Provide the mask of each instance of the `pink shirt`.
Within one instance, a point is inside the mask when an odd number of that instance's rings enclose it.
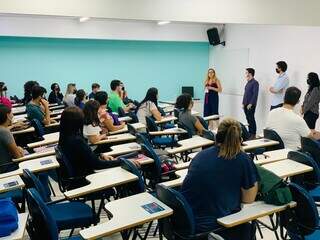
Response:
[[[1,98],[0,96],[0,104],[2,104],[10,108],[11,110],[12,106],[11,101],[6,97],[2,96]]]

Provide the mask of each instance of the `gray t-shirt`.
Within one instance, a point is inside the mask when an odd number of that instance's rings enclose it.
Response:
[[[12,156],[10,152],[9,153],[8,145],[14,143],[14,139],[12,134],[9,130],[9,129],[2,127],[0,127],[0,165],[12,162]]]
[[[195,128],[195,124],[197,120],[197,118],[191,114],[191,111],[183,111],[179,113],[179,122],[183,123],[187,128],[191,131],[192,135],[196,135],[197,133],[197,129]]]

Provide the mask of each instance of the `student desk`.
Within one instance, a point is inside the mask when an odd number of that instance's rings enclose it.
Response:
[[[20,240],[24,239],[24,233],[25,233],[28,216],[28,213],[19,213],[18,216],[19,221],[18,224],[18,228],[12,233],[9,236],[5,237],[1,237],[0,240]]]
[[[0,193],[2,193],[18,189],[20,189],[24,188],[25,184],[22,179],[19,175],[16,175],[7,177],[3,178],[0,178]]]
[[[243,145],[242,147],[244,151],[247,151],[252,150],[258,148],[267,147],[277,145],[280,143],[277,141],[272,140],[263,138],[261,139],[260,139],[245,141],[244,140]]]
[[[189,169],[182,169],[184,170],[179,170],[175,172],[175,173],[178,178],[170,181],[159,183],[165,186],[170,187],[172,188],[181,186],[187,174],[188,170]]]
[[[13,108],[19,107],[25,105],[22,103],[15,103],[13,104],[12,105]]]
[[[44,149],[44,151],[33,153],[26,155],[23,157],[16,159],[11,160],[14,162],[18,162],[30,160],[39,158],[47,156],[55,155],[55,151],[53,147],[49,147],[51,148]]]
[[[291,203],[280,206],[273,205],[264,203],[263,201],[259,201],[249,204],[243,204],[243,208],[238,212],[221,218],[217,219],[217,222],[221,225],[228,228],[232,227],[249,222],[250,221],[255,220],[259,218],[283,211],[289,208],[293,208],[297,205],[296,202],[291,202]]]
[[[22,175],[23,173],[23,169],[28,169],[32,172],[41,172],[49,170],[58,168],[60,166],[58,162],[57,161],[55,156],[49,156],[41,158],[40,158],[22,162],[19,164],[19,168],[18,169],[13,171],[0,174],[0,178],[4,178],[6,177],[18,175]],[[47,160],[51,161],[47,163],[46,160]]]
[[[109,132],[109,135],[113,135],[121,133],[125,133],[128,132],[128,126],[126,125],[125,124],[124,128],[123,128],[119,130]],[[146,128],[145,124],[141,123],[134,123],[130,125],[136,130],[144,129]]]
[[[89,175],[85,178],[88,180],[89,184],[79,188],[64,192],[64,195],[69,199],[73,199],[77,197],[83,196],[95,192],[114,187],[121,185],[138,180],[137,176],[125,170],[120,167],[114,167],[116,168],[111,168],[95,173]]]
[[[194,152],[189,154],[188,153],[188,158],[192,159],[200,152]]]
[[[12,113],[15,115],[22,114],[26,112],[26,106],[20,106],[18,107],[12,108]]]
[[[171,128],[167,129],[160,131],[149,132],[149,135],[153,136],[170,135],[174,135],[183,134],[187,133],[187,131],[181,128]]]
[[[145,192],[128,197],[106,203],[105,208],[114,216],[108,221],[91,227],[80,231],[80,235],[85,239],[95,239],[110,235],[118,232],[136,227],[155,220],[164,218],[169,216],[173,214],[173,210],[157,199],[150,194]],[[149,213],[141,206],[152,203],[155,203],[161,206],[164,209],[155,213]]]
[[[284,160],[262,165],[262,167],[274,173],[280,177],[283,178],[285,178],[301,174],[312,171],[314,169],[313,168],[307,165],[288,159]]]
[[[57,105],[49,105],[49,109],[52,110],[64,109],[65,107],[65,105],[64,104],[60,105],[56,104]]]
[[[28,147],[30,148],[34,148],[47,145],[53,144],[58,142],[59,140],[59,132],[56,132],[52,133],[43,135],[44,140],[40,141],[39,141],[32,143],[27,144]]]
[[[219,120],[222,116],[223,115],[211,115],[209,116],[203,117],[204,120],[207,121]]]
[[[52,110],[50,113],[51,116],[56,115],[61,115],[64,110],[65,109],[55,109],[57,110]]]
[[[104,156],[116,156],[125,154],[134,152],[139,151],[141,150],[141,146],[137,143],[135,142],[131,142],[133,143],[129,143],[117,145],[111,147],[112,151],[103,153]]]
[[[193,149],[211,145],[215,144],[214,143],[214,141],[198,136],[194,136],[191,138],[179,141],[178,140],[178,144],[181,146],[174,148],[170,149],[166,149],[169,154],[175,154],[188,151]]]
[[[92,145],[97,145],[106,144],[115,143],[125,141],[131,141],[136,139],[137,138],[133,135],[129,133],[125,133],[121,134],[118,134],[110,136],[107,136],[107,139],[102,140]]]
[[[35,131],[34,127],[28,127],[28,128],[21,130],[16,130],[10,132],[14,135],[16,135],[30,133]]]
[[[170,115],[165,117],[164,117],[160,120],[159,121],[155,121],[156,124],[161,124],[166,123],[177,120],[178,119],[174,116]]]
[[[283,160],[287,159],[287,156],[290,151],[293,151],[290,149],[282,149],[278,150],[270,151],[263,153],[263,155],[258,155],[260,156],[264,156],[264,157],[257,159],[259,160],[254,160],[255,164],[261,165],[266,164]]]
[[[18,115],[14,115],[13,120],[14,123],[20,121],[26,121],[27,119],[27,114],[22,114]]]
[[[120,121],[127,122],[128,122],[132,120],[132,118],[128,116],[124,116],[126,117],[122,117],[118,118],[119,121],[122,122]]]
[[[170,107],[175,107],[173,105],[175,104],[170,104],[161,102],[161,103],[158,104],[158,108],[159,107],[164,109]]]

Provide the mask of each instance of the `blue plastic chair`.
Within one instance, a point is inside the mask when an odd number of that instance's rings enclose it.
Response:
[[[264,138],[276,141],[280,142],[278,143],[280,144],[270,147],[268,147],[268,151],[278,150],[280,149],[284,149],[285,147],[283,141],[277,132],[271,129],[265,129],[263,130],[264,134]]]
[[[43,186],[37,177],[31,172],[27,169],[23,169],[23,178],[27,189],[32,188],[36,189],[43,202],[46,203],[49,210],[53,218],[56,222],[59,230],[62,230],[78,228],[88,227],[92,224],[96,224],[98,222],[98,218],[95,214],[91,207],[84,203],[79,201],[65,202],[52,202],[51,198],[47,195],[45,190]],[[62,201],[66,201],[64,198]]]
[[[138,168],[130,161],[124,157],[120,157],[121,161],[122,159],[121,166],[122,168],[130,172],[138,177],[138,181],[133,182],[128,184],[127,183],[125,187],[126,189],[127,195],[132,195],[140,193],[145,192],[145,186],[143,177]]]
[[[319,219],[319,214],[316,207],[315,203],[312,197],[308,193],[305,189],[294,183],[289,183],[290,190],[292,194],[294,200],[297,204],[296,208],[286,210],[280,214],[280,219],[281,235],[284,236],[283,228],[287,230],[287,233],[291,240],[320,240]]]
[[[295,183],[307,190],[314,200],[318,202],[320,201],[320,170],[318,165],[309,154],[303,153],[296,151],[292,151],[288,153],[288,158],[292,160],[296,161],[300,163],[305,164],[313,168],[313,171],[300,175],[294,176],[290,178],[290,181]]]
[[[30,217],[28,221],[27,228],[28,233],[31,239],[40,240],[44,239],[49,240],[59,240],[59,232],[57,224],[49,208],[42,199],[38,192],[33,188],[30,189],[27,189],[27,201]],[[70,238],[63,238],[69,240],[79,240],[82,238],[74,236]]]
[[[302,152],[305,152],[311,154],[311,155],[315,161],[318,165],[320,168],[320,147],[317,141],[314,140],[310,138],[306,137],[302,137],[301,140],[301,147]]]
[[[43,135],[45,134],[45,130],[43,124],[37,119],[32,119],[31,121],[30,119],[31,126],[34,127],[36,136],[38,141],[43,140]]]

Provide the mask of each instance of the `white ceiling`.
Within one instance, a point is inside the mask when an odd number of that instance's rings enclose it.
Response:
[[[66,16],[73,17],[86,16],[96,18],[120,19],[149,21],[166,20],[180,22],[221,23],[270,24],[295,25],[320,25],[320,16],[318,12],[320,8],[320,0],[0,0],[0,13],[7,14],[26,14],[37,15]]]

